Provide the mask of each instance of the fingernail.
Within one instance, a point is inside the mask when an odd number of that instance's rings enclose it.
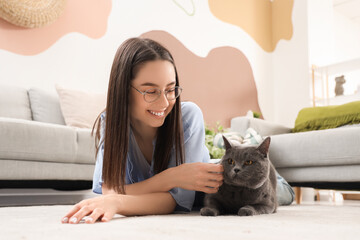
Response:
[[[107,222],[109,220],[106,218],[102,218],[103,223],[104,222]]]
[[[68,223],[68,217],[64,217],[62,220],[63,223]]]
[[[87,217],[85,221],[88,222],[92,222],[93,220],[93,218],[89,217]]]
[[[77,222],[77,218],[75,217],[71,219],[70,222],[75,223]]]

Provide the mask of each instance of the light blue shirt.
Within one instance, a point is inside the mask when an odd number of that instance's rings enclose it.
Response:
[[[205,133],[203,116],[200,108],[195,104],[191,102],[182,102],[181,104],[183,128],[184,132],[184,139],[185,163],[201,162],[209,162],[210,158],[208,150],[205,145]],[[127,155],[126,172],[126,184],[130,184],[143,181],[153,176],[154,174],[153,170],[154,160],[153,158],[150,166],[141,151],[131,130],[130,129],[129,144],[129,150]],[[195,197],[195,191],[186,190],[181,188],[174,188],[169,191],[175,200],[177,204],[176,210],[191,211]],[[102,172],[104,149],[104,145],[101,143],[97,156],[93,180],[93,191],[98,194],[102,194]],[[105,112],[101,116],[101,133],[100,142],[102,141],[104,134],[104,127]],[[169,162],[168,168],[175,167],[176,165],[176,161],[174,151]],[[155,140],[152,144],[155,150]]]

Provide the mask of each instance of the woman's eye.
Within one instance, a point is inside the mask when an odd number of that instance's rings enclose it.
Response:
[[[228,159],[228,163],[231,165],[235,165],[233,164],[235,163],[233,159]]]
[[[167,92],[171,93],[175,91],[175,88],[170,88],[172,89],[167,90]]]
[[[250,165],[254,162],[250,160],[248,161],[247,162],[246,160],[245,165]]]
[[[155,90],[147,90],[146,93],[149,94],[155,94],[158,92]]]

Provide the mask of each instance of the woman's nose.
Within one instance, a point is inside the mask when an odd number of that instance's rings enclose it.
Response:
[[[167,108],[169,105],[169,100],[167,98],[165,93],[163,92],[162,92],[158,100],[157,101],[158,104],[163,108]]]

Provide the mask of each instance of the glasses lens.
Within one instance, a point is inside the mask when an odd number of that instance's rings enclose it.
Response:
[[[150,103],[155,101],[159,98],[161,94],[161,90],[156,88],[152,88],[154,89],[149,89],[145,91],[144,96],[145,101]],[[166,96],[168,100],[173,100],[179,97],[182,91],[182,88],[177,86],[175,87],[170,89],[166,91]]]
[[[160,89],[152,88],[154,89],[149,89],[145,91],[144,97],[145,101],[149,102],[153,102],[157,100],[159,97],[161,93]]]
[[[181,94],[182,88],[175,86],[177,87],[172,88],[167,91],[167,95],[166,96],[168,100],[173,100],[177,98]]]

